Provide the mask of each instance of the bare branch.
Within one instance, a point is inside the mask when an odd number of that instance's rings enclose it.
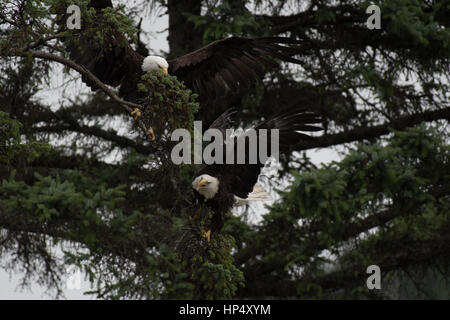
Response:
[[[100,138],[104,140],[109,141],[118,146],[122,148],[134,148],[138,152],[142,154],[149,154],[155,152],[156,150],[150,146],[143,145],[138,143],[131,139],[121,136],[117,134],[113,131],[106,131],[94,126],[88,126],[80,125],[77,123],[69,123],[65,124],[61,124],[48,126],[39,126],[32,130],[35,132],[59,133],[62,131],[66,130],[74,132],[78,132],[86,135],[93,136]]]
[[[313,141],[304,143],[297,151],[318,148],[322,148],[357,141],[374,138],[387,134],[389,134],[391,129],[399,130],[403,130],[407,128],[421,123],[439,120],[443,119],[450,120],[450,107],[446,108],[409,115],[397,118],[387,123],[370,127],[362,127],[352,130],[335,134],[321,136]]]
[[[42,51],[34,50],[12,49],[6,54],[12,56],[18,56],[25,57],[29,55],[34,57],[57,62],[62,64],[74,70],[83,75],[93,82],[130,114],[133,112],[134,108],[142,109],[141,105],[121,99],[114,91],[109,88],[102,82],[92,73],[83,66],[63,57],[50,53]],[[146,136],[151,136],[147,128],[142,120],[137,120],[139,126],[143,131]]]

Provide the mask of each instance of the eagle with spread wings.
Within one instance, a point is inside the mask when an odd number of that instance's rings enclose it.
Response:
[[[204,235],[209,242],[211,233],[222,228],[227,213],[236,203],[240,199],[252,198],[251,194],[255,191],[255,186],[262,169],[267,161],[259,159],[253,163],[250,159],[252,153],[256,155],[260,154],[261,140],[267,144],[268,157],[274,156],[271,145],[271,135],[272,130],[278,131],[278,152],[286,155],[300,147],[305,142],[312,141],[314,137],[306,133],[319,131],[323,130],[322,125],[323,119],[315,113],[306,110],[302,110],[281,114],[258,124],[251,129],[255,132],[253,141],[249,131],[234,137],[230,141],[226,136],[226,130],[231,127],[234,110],[230,108],[214,121],[210,127],[220,131],[223,136],[223,140],[230,142],[233,148],[229,149],[226,142],[222,144],[224,158],[232,159],[231,163],[213,164],[205,165],[196,172],[192,185],[201,203],[205,203],[214,213],[210,222],[206,224],[207,229]],[[241,165],[238,160],[238,145],[245,146],[241,151],[244,161]],[[252,151],[251,145],[256,146]]]
[[[94,41],[95,25],[82,26],[75,42],[69,42],[68,47],[72,60],[86,68],[105,84],[115,87],[120,86],[119,95],[131,101],[136,97],[137,85],[144,73],[161,71],[175,76],[194,92],[198,94],[200,102],[209,101],[242,91],[249,88],[262,78],[269,69],[279,67],[279,60],[298,64],[302,63],[293,56],[299,53],[299,45],[302,41],[281,37],[247,38],[235,36],[215,41],[195,51],[170,60],[157,56],[144,57],[135,50],[123,34],[119,33],[104,35],[105,39],[101,46]],[[87,5],[95,10],[98,19],[102,19],[103,9],[112,8],[112,2],[108,0],[93,0]],[[98,89],[94,83],[83,76],[83,81],[94,90]]]

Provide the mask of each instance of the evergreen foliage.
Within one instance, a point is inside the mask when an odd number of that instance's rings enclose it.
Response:
[[[91,293],[101,298],[120,299],[341,298],[449,298],[450,236],[450,172],[449,121],[450,2],[406,0],[380,1],[261,1],[234,0],[144,1],[103,11],[104,20],[97,21],[87,1],[9,0],[0,9],[0,268],[24,271],[23,284],[38,283],[48,288],[51,295],[62,295],[69,265],[81,269],[93,286]],[[142,133],[133,118],[101,90],[83,96],[71,91],[50,104],[41,94],[59,69],[54,61],[33,57],[33,49],[71,59],[66,48],[79,45],[77,32],[61,32],[59,11],[70,3],[80,5],[83,23],[93,23],[92,46],[101,47],[117,32],[144,51],[135,26],[145,8],[167,7],[170,55],[184,53],[224,36],[289,36],[302,40],[301,66],[286,65],[269,73],[260,84],[244,93],[200,106],[194,94],[173,76],[160,74],[143,76],[135,103],[142,104],[142,122],[155,130],[155,142]],[[204,121],[204,128],[230,105],[240,110],[237,123],[245,125],[302,107],[319,113],[327,120],[324,135],[302,149],[324,148],[341,153],[343,159],[319,166],[311,164],[310,153],[295,153],[281,160],[280,179],[273,182],[281,198],[267,210],[259,224],[250,223],[245,217],[262,213],[249,209],[243,214],[229,214],[225,227],[208,242],[204,238],[202,220],[212,213],[195,203],[191,183],[196,167],[172,164],[170,133],[177,128],[192,130],[193,119]],[[382,271],[382,290],[368,290],[366,267],[376,264]],[[366,27],[366,8],[373,2],[381,7],[381,30]],[[65,79],[81,75],[65,67]]]

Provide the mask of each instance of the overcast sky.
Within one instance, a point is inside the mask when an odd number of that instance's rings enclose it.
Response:
[[[52,297],[45,294],[46,288],[33,284],[30,289],[19,290],[18,286],[22,277],[22,273],[9,273],[0,268],[0,299],[51,299]],[[168,26],[168,15],[160,17],[153,15],[143,22],[143,29],[151,32],[150,38],[145,40],[151,45],[151,49],[156,53],[161,51],[168,52],[167,32]],[[52,80],[52,88],[47,89],[39,94],[39,97],[44,99],[50,103],[60,101],[64,88],[62,88],[62,82],[65,80],[61,77],[55,76]],[[315,164],[326,163],[338,159],[337,153],[327,149],[323,150],[312,150],[307,152]],[[93,299],[92,296],[83,295],[84,291],[89,290],[89,284],[82,279],[80,289],[73,289],[65,288],[64,293],[67,299]],[[86,87],[80,82],[74,84],[72,91],[74,95],[79,94],[79,90],[86,90]],[[118,1],[113,1],[114,5]]]

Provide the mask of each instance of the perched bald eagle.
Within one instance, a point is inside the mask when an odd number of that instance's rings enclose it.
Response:
[[[266,164],[259,161],[255,164],[250,164],[249,145],[249,133],[244,133],[241,135],[233,138],[234,146],[233,156],[235,164],[217,164],[207,165],[200,169],[196,174],[192,184],[200,201],[206,203],[214,213],[208,230],[205,235],[209,242],[210,233],[220,229],[223,225],[225,215],[233,206],[236,202],[236,196],[242,199],[246,199],[252,191],[258,180],[261,168]],[[303,142],[309,141],[315,138],[298,131],[310,132],[323,130],[320,126],[310,125],[321,123],[322,119],[315,114],[307,111],[298,111],[277,116],[272,119],[263,122],[254,127],[258,142],[254,144],[259,147],[259,140],[262,138],[259,129],[267,129],[266,133],[270,136],[270,129],[278,129],[279,141],[279,154],[286,154],[301,146]],[[233,113],[228,110],[223,114],[209,127],[221,130],[224,135],[226,128],[231,124],[230,117]],[[245,164],[237,164],[238,150],[236,146],[244,140],[246,141],[244,152]],[[222,149],[224,155],[232,150],[227,151],[225,142]],[[263,140],[270,144],[271,139],[268,137]],[[269,144],[267,150],[272,150]]]
[[[104,35],[105,39],[101,46],[94,41],[96,31],[94,26],[82,26],[76,41],[68,41],[68,49],[72,58],[75,62],[84,66],[105,84],[113,86],[120,86],[119,95],[128,100],[132,101],[136,98],[137,90],[137,85],[145,72],[161,71],[175,76],[194,92],[198,94],[200,102],[211,100],[246,89],[255,84],[257,80],[263,77],[267,70],[278,66],[278,60],[300,64],[302,62],[292,57],[300,52],[298,47],[289,47],[300,43],[300,41],[281,37],[271,37],[250,39],[241,37],[231,37],[213,42],[195,51],[168,61],[162,57],[154,56],[144,57],[132,48],[122,33]],[[98,20],[102,19],[102,9],[112,7],[111,0],[91,0],[89,6],[97,11]],[[83,76],[83,81],[94,90],[98,89],[94,83]],[[66,20],[62,20],[60,25],[64,28]]]

